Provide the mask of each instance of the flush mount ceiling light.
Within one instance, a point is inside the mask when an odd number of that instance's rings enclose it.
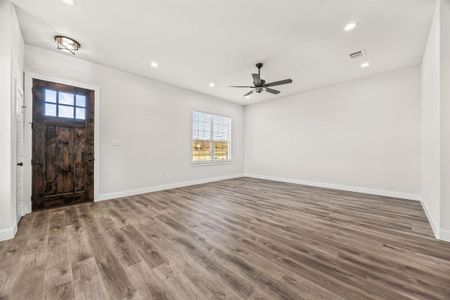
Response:
[[[157,68],[159,65],[157,62],[153,61],[150,63],[150,66],[153,68]]]
[[[370,63],[369,62],[365,62],[361,64],[361,68],[366,68],[370,66]]]
[[[215,85],[215,83],[211,82],[210,84],[209,82],[209,87],[214,87]]]
[[[62,36],[55,36],[55,38],[54,38],[57,44],[57,49],[69,52],[74,55],[75,55],[75,51],[77,51],[80,49],[81,45],[76,41],[68,37]]]
[[[74,5],[75,4],[75,0],[59,0],[65,4],[70,5]]]
[[[344,30],[348,32],[354,30],[356,28],[357,24],[356,22],[351,22],[347,24],[344,28]]]

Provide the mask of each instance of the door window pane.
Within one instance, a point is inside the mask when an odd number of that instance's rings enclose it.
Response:
[[[45,101],[47,102],[56,103],[57,96],[56,95],[57,92],[55,91],[46,89],[45,92]]]
[[[82,95],[76,95],[76,106],[81,107],[86,107],[86,96]]]
[[[59,104],[72,105],[74,105],[74,94],[71,93],[59,92]]]
[[[58,107],[54,104],[45,103],[45,115],[48,116],[56,117],[57,113],[56,112],[56,107]]]
[[[59,113],[58,111],[58,116],[64,118],[74,118],[74,107],[70,106],[59,105],[58,107]]]
[[[86,112],[88,99],[86,95],[67,92],[54,90],[50,89],[44,89],[44,96],[45,116],[65,118],[69,118],[79,120],[86,120]]]
[[[85,110],[86,109],[82,108],[77,107],[76,110],[76,114],[75,118],[77,119],[81,119],[84,120],[85,118]]]

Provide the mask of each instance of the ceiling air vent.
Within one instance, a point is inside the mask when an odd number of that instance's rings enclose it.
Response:
[[[351,59],[356,59],[365,55],[365,50],[359,50],[361,51],[354,52],[349,54],[349,55]]]

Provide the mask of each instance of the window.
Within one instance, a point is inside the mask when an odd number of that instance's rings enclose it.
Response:
[[[193,112],[192,160],[195,162],[218,161],[224,161],[231,160],[231,119],[227,117],[199,112]]]
[[[47,89],[45,89],[45,116],[54,117],[75,119],[82,120],[86,120],[86,96],[78,94],[64,92]]]

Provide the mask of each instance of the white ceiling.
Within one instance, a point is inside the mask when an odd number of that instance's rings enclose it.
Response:
[[[318,87],[416,65],[421,61],[432,17],[435,0],[97,0],[76,0],[76,5],[70,7],[59,0],[15,0],[18,10],[19,19],[26,43],[55,51],[53,35],[60,34],[75,38],[83,45],[77,57],[87,60],[243,104],[278,98]],[[269,82],[289,78],[293,78],[294,84],[278,87],[283,92],[277,96],[264,93],[245,99],[242,95],[248,90],[228,88],[229,84],[247,85],[252,83],[251,75],[256,69],[254,63],[265,62],[261,77]],[[348,53],[361,49],[367,50],[367,58],[350,61]],[[350,21],[356,21],[358,26],[353,32],[344,32],[343,27]],[[369,68],[361,69],[360,65],[363,60],[372,62]],[[160,67],[156,69],[149,67],[152,60],[158,61]],[[215,82],[215,88],[208,87],[209,82]]]

